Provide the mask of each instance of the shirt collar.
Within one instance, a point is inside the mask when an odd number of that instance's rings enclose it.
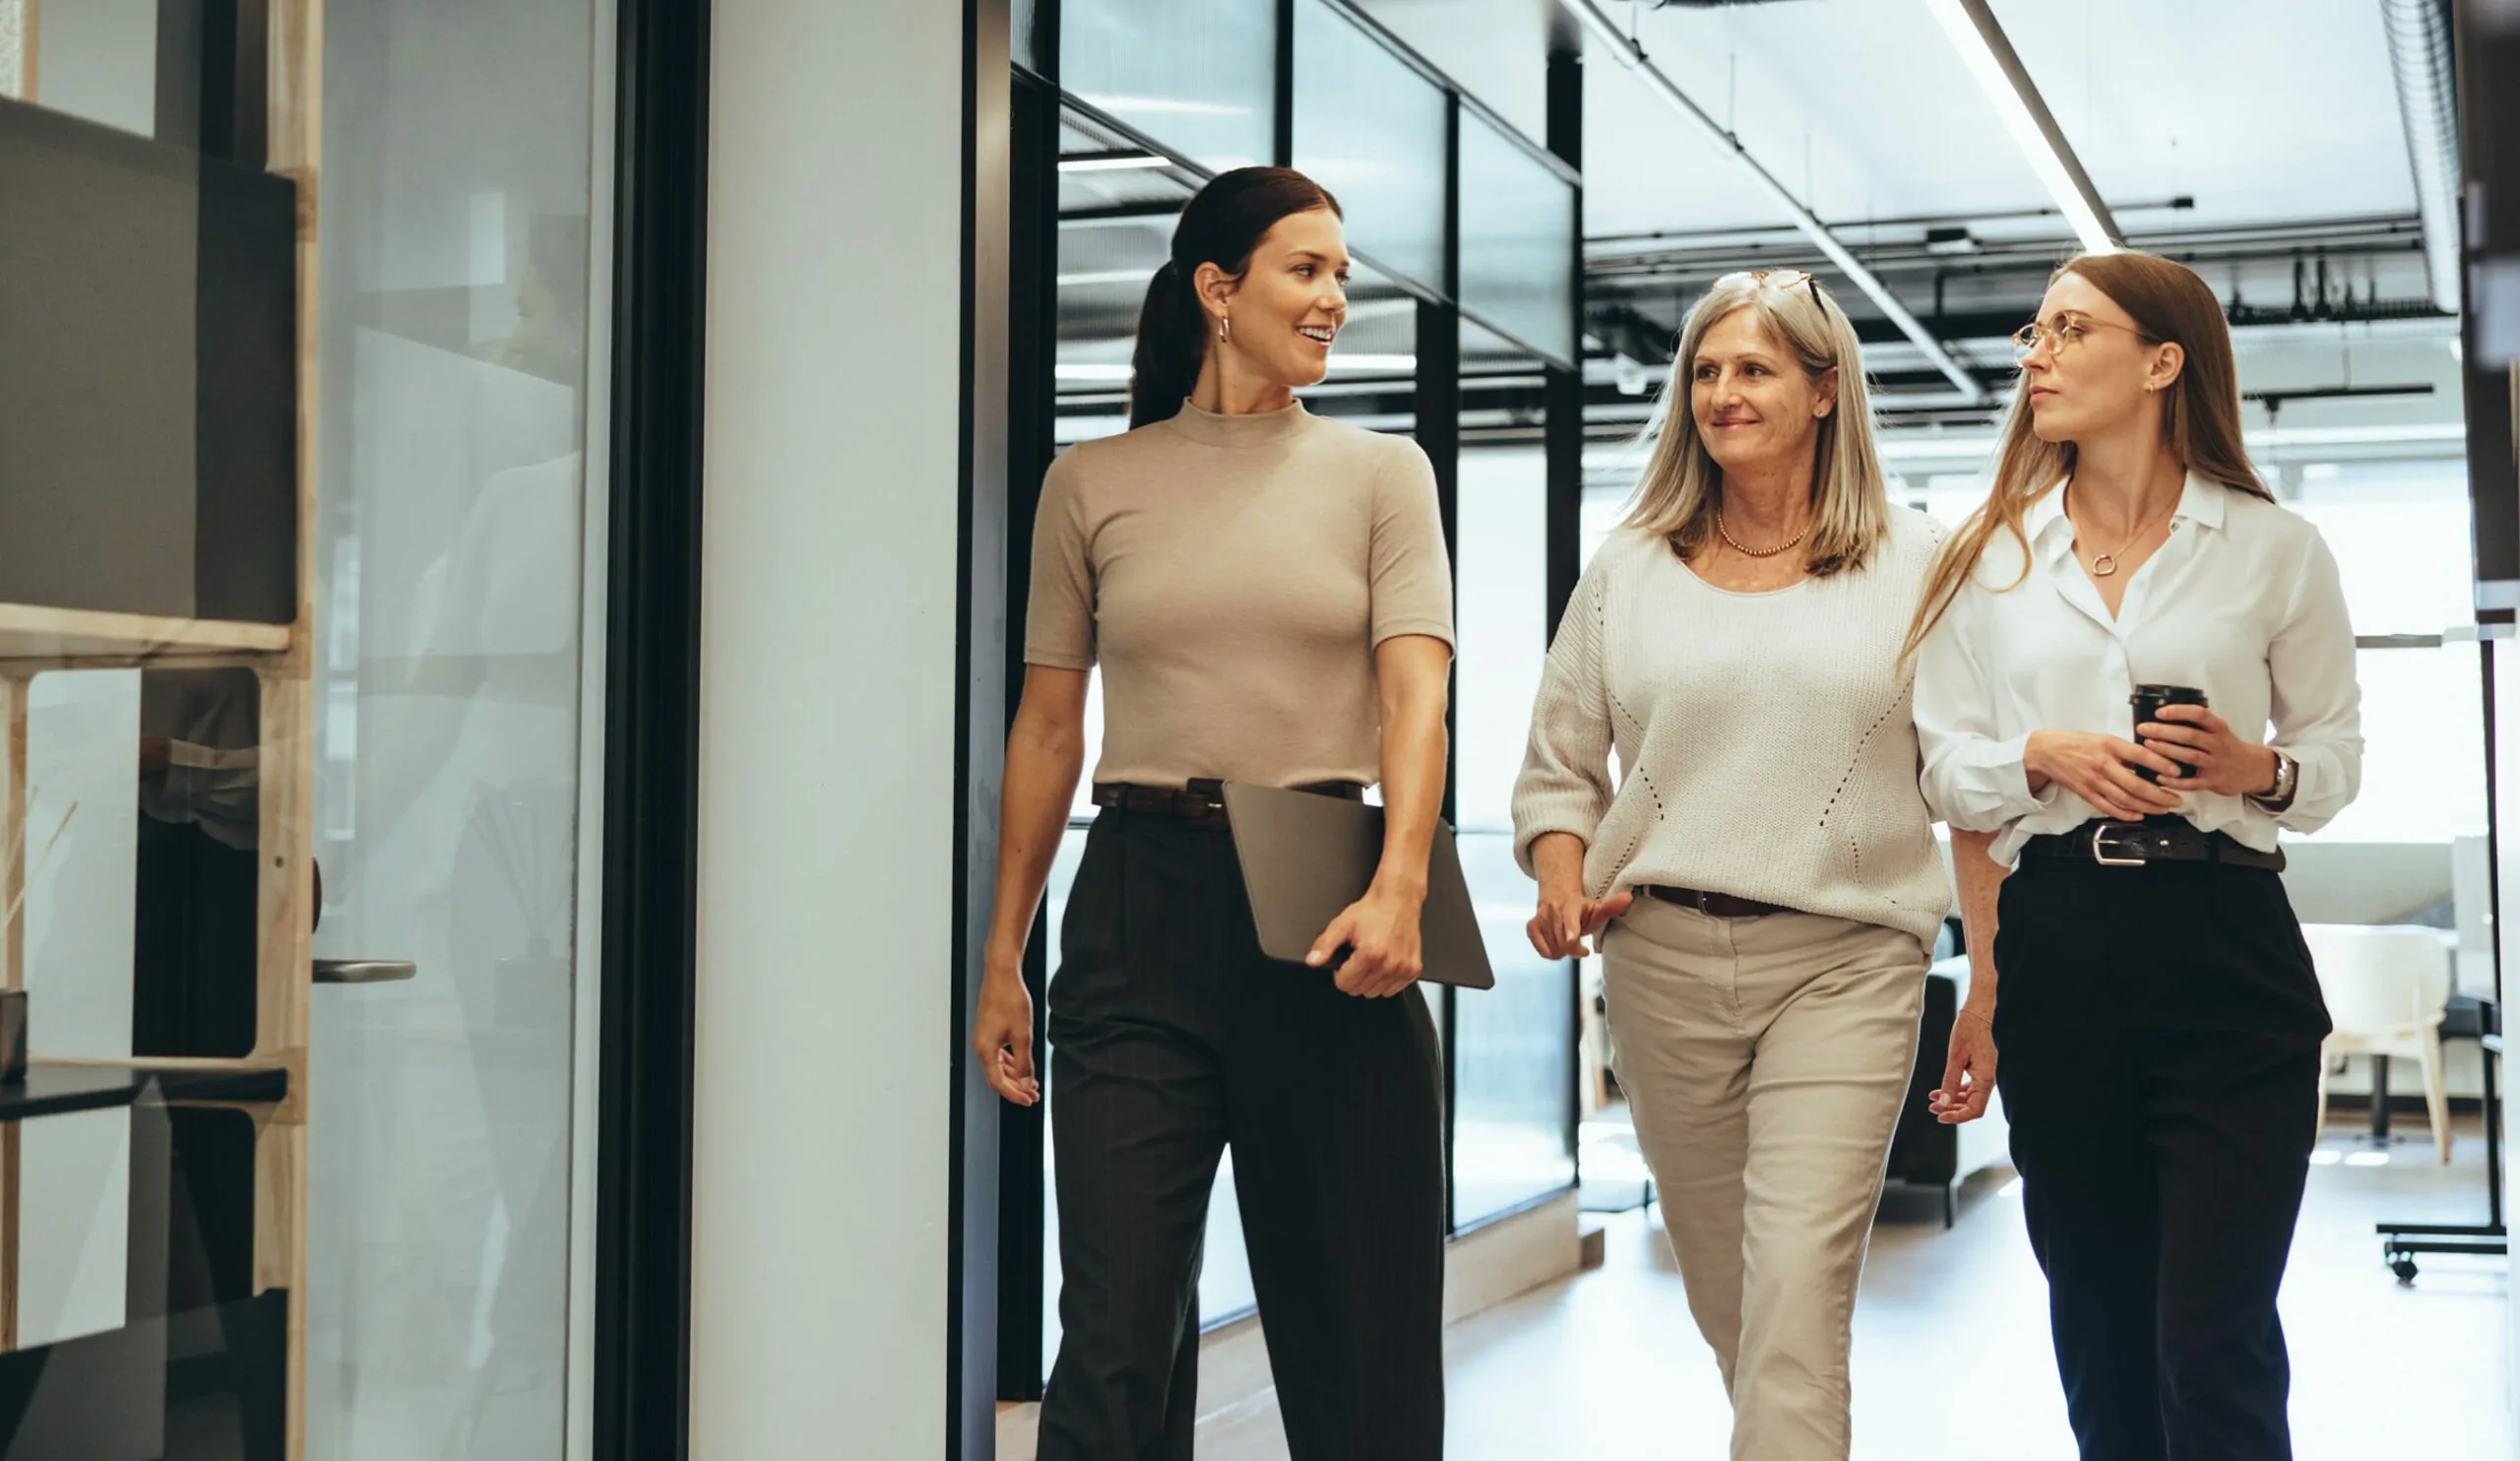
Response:
[[[2173,521],[2190,520],[2203,529],[2221,530],[2225,524],[2227,498],[2231,489],[2191,471],[2185,478],[2179,503],[2173,513]],[[2047,545],[2050,534],[2061,534],[2060,541],[2070,538],[2071,528],[2064,515],[2065,493],[2061,482],[2033,503],[2025,515],[2024,528],[2032,544]]]
[[[2227,502],[2230,489],[2191,471],[2185,480],[2180,503],[2174,516],[2174,520],[2184,519],[2195,522],[2201,528],[2220,530],[2224,526]]]

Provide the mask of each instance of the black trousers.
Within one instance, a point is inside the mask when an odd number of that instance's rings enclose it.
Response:
[[[1188,1461],[1197,1412],[1198,1278],[1212,1180],[1229,1141],[1248,1255],[1292,1461],[1438,1461],[1442,1450],[1442,1169],[1439,1059],[1434,1030],[1419,991],[1372,1001],[1338,992],[1328,974],[1271,962],[1259,949],[1230,838],[1221,830],[1146,813],[1105,810],[1093,827],[1063,921],[1061,965],[1049,987],[1050,1102],[1062,1270],[1061,1344],[1041,1407],[1040,1461]]]
[[[2032,1244],[2050,1285],[2051,1333],[2072,1426],[2085,1461],[2271,1461],[2292,1456],[2287,1418],[2289,1364],[2276,1304],[2316,1135],[2316,1062],[2329,1022],[2299,926],[2277,873],[2196,861],[2117,868],[2073,859],[2026,857],[2002,886],[1997,939],[1999,1078]]]

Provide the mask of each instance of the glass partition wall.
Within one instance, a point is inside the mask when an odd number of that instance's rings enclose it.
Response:
[[[1416,436],[1434,462],[1456,566],[1458,618],[1454,813],[1499,987],[1455,998],[1429,986],[1445,1048],[1452,1227],[1461,1232],[1574,1187],[1574,966],[1536,958],[1522,935],[1533,888],[1513,862],[1507,805],[1548,630],[1549,452],[1571,448],[1581,422],[1547,418],[1542,376],[1575,365],[1578,182],[1573,170],[1508,128],[1342,0],[1036,0],[1019,7],[1017,170],[1035,169],[1039,219],[1018,221],[1016,419],[1037,422],[1029,460],[1018,442],[1011,567],[1021,584],[1039,470],[1072,444],[1124,430],[1136,315],[1182,205],[1206,177],[1231,166],[1278,159],[1307,171],[1341,199],[1355,264],[1348,321],[1325,381],[1301,394],[1308,410],[1377,431]],[[1038,1112],[1010,1117],[1005,1191],[1000,1375],[1006,1398],[1035,1398],[1057,1342],[1056,1219],[1046,1119]],[[1253,1301],[1228,1154],[1216,1178],[1200,1289],[1201,1319],[1212,1326],[1249,1313]],[[1095,807],[1081,786],[1034,943],[1033,980],[1056,963],[1055,934]],[[1099,684],[1088,706],[1088,768],[1102,737]],[[1025,350],[1027,312],[1039,347]]]
[[[584,1211],[571,1198],[587,1155],[575,1094],[594,1027],[579,993],[581,747],[598,730],[584,621],[604,591],[585,576],[586,450],[606,428],[588,389],[609,370],[592,294],[612,218],[596,187],[612,123],[598,84],[615,12],[608,0],[284,6],[49,0],[5,0],[0,27],[0,308],[21,355],[67,370],[92,467],[43,461],[27,392],[0,388],[0,605],[70,615],[97,650],[34,666],[23,638],[0,644],[0,745],[22,736],[32,804],[0,819],[0,904],[26,883],[25,960],[0,931],[0,986],[28,985],[35,1061],[132,1072],[130,1110],[0,1112],[1,1435],[55,1456],[552,1458],[573,1442],[571,1272]],[[127,650],[108,631],[134,612],[167,616]],[[66,537],[31,535],[7,506],[56,517]],[[118,596],[190,584],[184,604]],[[46,1439],[17,1428],[35,1394]]]

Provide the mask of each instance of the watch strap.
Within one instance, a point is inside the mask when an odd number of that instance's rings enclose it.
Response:
[[[2247,799],[2265,810],[2279,813],[2288,809],[2295,800],[2298,791],[2300,766],[2297,759],[2281,749],[2275,749],[2278,764],[2275,786],[2266,794],[2250,794]]]

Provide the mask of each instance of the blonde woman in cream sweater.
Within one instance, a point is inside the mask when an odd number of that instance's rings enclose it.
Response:
[[[1902,641],[1939,537],[1926,518],[1889,504],[1876,457],[1855,330],[1815,279],[1784,272],[1720,278],[1684,325],[1653,453],[1629,518],[1597,554],[1571,601],[1549,655],[1514,803],[1518,854],[1541,887],[1531,939],[1544,957],[1580,956],[1600,933],[1614,1065],[1662,1196],[1667,1228],[1698,1327],[1716,1354],[1734,1411],[1732,1456],[1811,1461],[1848,1455],[1851,1310],[1894,1124],[1912,1072],[1929,943],[1953,902],[1923,800]]]

